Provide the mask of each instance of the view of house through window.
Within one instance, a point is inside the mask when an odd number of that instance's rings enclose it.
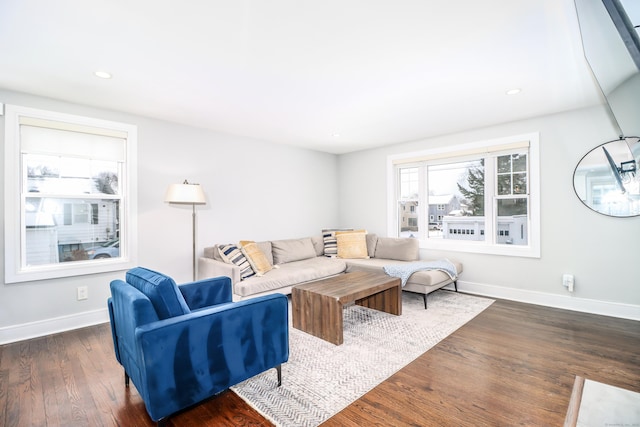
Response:
[[[397,204],[397,235],[401,237],[414,237],[426,242],[445,241],[456,241],[475,242],[491,245],[529,246],[531,240],[530,147],[528,142],[512,144],[499,144],[494,147],[487,145],[479,149],[467,149],[457,156],[454,149],[451,156],[440,153],[431,157],[427,154],[395,161]]]
[[[135,226],[135,180],[131,179],[135,164],[136,127],[131,125],[14,106],[7,106],[5,137],[5,154],[7,159],[12,159],[5,171],[5,177],[9,190],[6,195],[5,279],[7,283],[44,278],[59,277],[120,269],[131,262],[132,238]]]
[[[120,215],[119,164],[114,161],[100,161],[62,156],[23,154],[22,164],[26,166],[26,195],[24,207],[26,265],[36,265],[93,259],[119,257],[119,219]],[[52,197],[52,195],[65,195],[61,197]]]
[[[400,195],[398,202],[398,206],[399,210],[398,215],[400,219],[400,230],[402,234],[411,235],[419,232],[418,217],[419,178],[419,167],[409,167],[400,169],[399,174],[400,187],[399,191]]]

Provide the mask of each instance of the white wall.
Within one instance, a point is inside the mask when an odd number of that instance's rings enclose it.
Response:
[[[623,135],[628,136],[640,136],[640,103],[640,97],[637,95],[640,94],[640,73],[635,73],[614,90],[607,98]]]
[[[166,188],[172,183],[180,183],[185,179],[202,184],[208,200],[206,205],[197,207],[197,257],[205,246],[247,239],[258,240],[318,235],[323,227],[334,227],[337,222],[337,157],[333,155],[237,137],[156,120],[60,102],[54,100],[0,90],[0,102],[134,124],[138,126],[138,264],[169,274],[179,283],[191,280],[191,208],[163,203]],[[109,283],[113,278],[124,278],[124,272],[11,284],[4,284],[4,262],[1,263],[0,281],[0,343],[106,321],[106,301],[109,295]],[[76,301],[76,288],[82,285],[89,286],[89,300]],[[0,116],[0,140],[4,141],[4,116]],[[4,175],[0,174],[0,192],[4,193]],[[0,215],[4,217],[5,198],[3,193]],[[4,243],[0,247],[0,259],[4,260]],[[2,148],[0,162],[4,165],[4,152]],[[0,231],[4,242],[4,227]]]
[[[339,156],[340,193],[340,224],[361,227],[382,235],[387,234],[387,196],[386,192],[387,156],[447,145],[466,143],[532,132],[540,132],[541,178],[541,259],[534,259],[463,253],[429,253],[423,249],[422,257],[455,257],[464,263],[464,271],[459,283],[461,289],[483,294],[623,317],[640,319],[640,281],[638,271],[640,251],[640,217],[628,218],[612,218],[595,213],[583,205],[575,194],[572,180],[575,167],[584,154],[599,144],[618,137],[602,107],[568,112],[414,142],[395,145]],[[570,295],[561,284],[562,273],[575,274],[575,292]]]
[[[423,257],[449,256],[461,259],[466,267],[460,282],[461,289],[490,295],[640,319],[640,293],[637,268],[640,251],[640,218],[609,218],[588,210],[575,196],[572,185],[573,170],[582,156],[594,147],[617,136],[602,108],[574,111],[419,141],[337,156],[258,141],[130,115],[69,104],[49,99],[0,90],[0,102],[136,124],[139,132],[138,159],[139,264],[165,272],[181,283],[191,279],[191,208],[165,204],[163,200],[167,186],[185,179],[202,184],[208,199],[207,205],[197,207],[197,254],[213,243],[296,237],[315,234],[323,227],[344,226],[362,227],[384,236],[387,228],[386,159],[388,155],[536,131],[540,131],[542,204],[542,258],[530,259],[459,253],[423,253]],[[109,294],[109,281],[125,276],[122,272],[13,284],[0,283],[0,343],[106,321],[105,304]],[[576,278],[576,291],[569,295],[561,285],[562,273],[573,273]],[[76,301],[76,287],[89,286],[89,300]],[[2,181],[0,215],[4,215],[4,185]],[[4,117],[0,115],[0,140],[4,140]],[[3,262],[0,268],[0,281],[5,277]],[[0,245],[0,259],[4,260],[4,245]],[[0,227],[0,238],[4,241],[4,230]],[[3,165],[4,150],[0,150]]]

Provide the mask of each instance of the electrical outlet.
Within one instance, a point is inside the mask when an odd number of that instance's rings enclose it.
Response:
[[[569,292],[573,292],[574,290],[574,276],[570,274],[563,274],[563,286],[566,287]]]
[[[77,288],[77,301],[89,299],[88,298],[88,287],[86,286],[81,286]]]

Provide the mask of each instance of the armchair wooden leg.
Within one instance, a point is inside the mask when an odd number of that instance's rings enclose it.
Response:
[[[126,371],[124,373],[125,383],[125,387],[129,388],[130,378]]]
[[[159,427],[164,427],[168,426],[167,419],[167,417],[164,417],[157,421],[156,426]]]
[[[457,280],[453,282],[455,283],[454,284],[455,292],[458,292],[457,284]]]
[[[277,371],[278,385],[278,387],[280,387],[282,383],[282,376],[281,365],[278,365],[275,367]]]
[[[427,294],[425,294],[427,293],[423,294],[424,304],[425,309],[427,309]]]

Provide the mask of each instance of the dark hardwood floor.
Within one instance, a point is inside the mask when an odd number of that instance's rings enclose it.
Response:
[[[575,376],[579,375],[589,379],[640,392],[640,322],[586,314],[507,301],[498,300],[492,306],[433,348],[325,423],[324,426],[402,425],[425,426],[559,426],[563,424]],[[153,425],[134,386],[125,389],[122,369],[114,359],[109,324],[96,326],[11,344],[0,346],[0,426],[148,426]],[[168,426],[267,426],[271,425],[230,390],[169,419]]]

